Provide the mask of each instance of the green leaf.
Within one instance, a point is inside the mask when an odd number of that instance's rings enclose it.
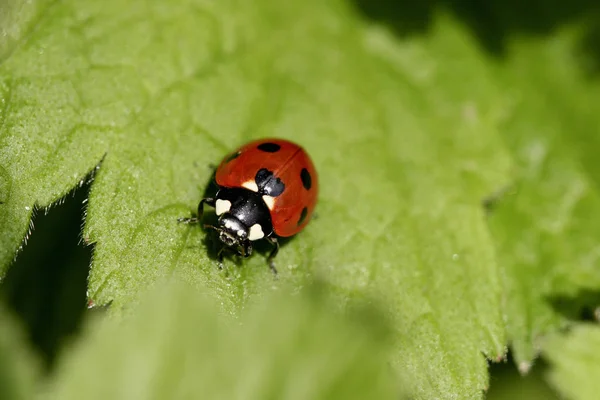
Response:
[[[27,36],[28,32],[33,28],[35,23],[42,17],[43,13],[48,6],[52,4],[56,0],[40,0],[33,2],[18,0],[3,0],[0,4],[0,61],[5,60],[18,45],[19,41],[24,40]]]
[[[40,370],[39,362],[26,345],[23,335],[20,328],[14,320],[3,307],[0,307],[0,398],[4,400],[22,400],[31,399],[34,393],[35,385],[38,379]]]
[[[241,320],[218,314],[213,297],[200,294],[186,285],[172,284],[166,288],[153,292],[124,321],[113,319],[98,321],[90,326],[86,337],[60,365],[45,398],[68,399],[192,398],[197,397],[216,399],[236,398],[257,399],[398,399],[393,374],[386,361],[389,342],[385,328],[375,315],[368,312],[344,316],[332,311],[325,297],[306,293],[294,297],[284,294],[267,296],[244,312]]]
[[[11,25],[12,38],[1,46],[6,57],[0,68],[0,222],[0,270],[5,270],[26,233],[34,204],[47,208],[96,169],[84,231],[84,241],[96,244],[88,293],[98,303],[110,302],[116,312],[136,301],[140,293],[164,276],[175,276],[209,290],[224,312],[236,314],[251,300],[277,288],[298,290],[316,277],[330,282],[342,306],[355,298],[371,298],[384,305],[396,331],[390,359],[416,398],[480,398],[487,385],[486,358],[503,358],[508,335],[523,371],[536,354],[536,339],[565,322],[552,306],[554,297],[600,287],[594,248],[598,203],[593,177],[598,168],[590,129],[599,125],[591,84],[575,73],[573,32],[557,32],[547,41],[511,40],[503,64],[491,59],[456,18],[440,12],[434,16],[428,34],[401,39],[377,23],[369,24],[346,1],[173,1],[65,0],[39,4],[16,15],[33,15]],[[176,224],[177,217],[189,215],[199,201],[211,176],[209,165],[246,140],[263,136],[289,137],[303,144],[316,162],[322,185],[316,218],[303,233],[286,244],[277,260],[281,281],[274,281],[261,252],[240,266],[229,260],[221,272],[210,255],[214,245],[200,229]],[[498,204],[488,224],[480,200],[504,187],[516,187],[517,194]]]
[[[390,33],[364,24],[345,2],[233,2],[193,2],[109,1],[101,2],[73,0],[56,3],[0,69],[4,107],[0,159],[11,187],[4,209],[9,228],[2,239],[17,248],[34,204],[49,205],[75,185],[102,160],[91,193],[83,239],[96,243],[89,293],[97,303],[111,302],[115,310],[136,300],[140,292],[161,277],[173,275],[210,288],[226,312],[237,312],[253,297],[281,284],[274,281],[260,253],[241,266],[228,262],[221,272],[208,254],[202,230],[176,224],[177,217],[188,215],[198,202],[210,177],[209,164],[217,162],[226,152],[250,138],[270,135],[291,138],[306,146],[317,166],[322,184],[317,218],[304,232],[284,247],[277,261],[281,280],[299,288],[318,276],[334,285],[342,305],[355,297],[372,297],[385,304],[395,324],[396,338],[392,359],[418,398],[445,397],[480,398],[487,384],[485,355],[496,359],[505,353],[501,307],[501,290],[493,246],[479,201],[507,179],[510,164],[497,135],[495,104],[483,104],[480,119],[469,114],[471,95],[459,80],[447,78],[462,70],[464,65],[450,62],[440,71],[436,63],[453,55],[449,47],[476,65],[482,54],[455,21],[444,19],[430,43],[399,44]],[[482,96],[489,85],[486,72],[475,68],[467,73],[479,81]],[[4,263],[12,257],[11,245],[2,246]]]
[[[569,28],[544,43],[520,42],[513,46],[510,66],[502,69],[498,79],[508,89],[505,95],[510,108],[503,122],[503,138],[516,163],[516,179],[495,209],[490,220],[490,226],[498,245],[498,259],[504,270],[502,275],[505,288],[507,330],[520,371],[526,372],[539,351],[540,340],[546,334],[567,324],[567,318],[579,318],[579,311],[574,305],[586,299],[577,300],[582,294],[600,290],[597,238],[600,234],[600,193],[598,189],[600,167],[597,156],[600,145],[596,130],[599,125],[600,84],[582,75],[576,51],[581,29]]]
[[[553,335],[544,342],[544,355],[549,361],[552,367],[551,371],[548,377],[550,382],[565,398],[573,400],[597,400],[600,389],[598,378],[600,374],[600,329],[597,325],[585,324],[578,324],[569,333]]]
[[[541,366],[538,362],[530,373],[525,376],[519,372],[516,366],[511,362],[507,362],[502,364],[495,364],[490,366],[490,388],[486,395],[486,400],[511,400],[516,399],[539,400],[561,400],[561,397],[549,386],[544,373],[548,369],[544,362]]]

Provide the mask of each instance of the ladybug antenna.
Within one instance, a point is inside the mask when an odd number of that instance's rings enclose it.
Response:
[[[207,229],[211,229],[216,231],[220,231],[220,229],[219,228],[209,224],[204,224],[204,228]]]

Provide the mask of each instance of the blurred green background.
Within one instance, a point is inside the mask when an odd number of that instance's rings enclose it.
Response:
[[[426,1],[390,0],[347,0],[362,22],[388,30],[396,40],[427,38],[436,34],[436,16],[447,14],[465,27],[484,56],[470,63],[489,62],[492,66],[483,75],[500,70],[513,62],[515,67],[499,73],[497,85],[508,92],[537,77],[537,58],[521,59],[523,50],[512,60],[509,53],[516,43],[555,43],[561,56],[563,42],[574,43],[573,52],[565,53],[576,69],[562,72],[582,86],[571,87],[570,81],[560,82],[546,92],[537,93],[541,98],[562,99],[561,83],[570,91],[563,102],[555,105],[565,119],[548,120],[548,141],[558,149],[552,156],[570,162],[583,170],[593,193],[600,187],[600,163],[597,156],[600,145],[598,126],[593,126],[600,111],[600,94],[592,92],[598,88],[600,69],[600,2],[588,0],[509,1],[430,0]],[[1,302],[22,323],[28,341],[43,361],[45,373],[53,373],[55,363],[80,336],[89,313],[103,313],[87,309],[87,281],[94,246],[83,245],[82,230],[86,201],[92,184],[91,180],[45,211],[37,210],[33,219],[35,229],[0,283]],[[591,265],[591,277],[596,265],[595,258],[570,260],[572,253],[586,255],[587,248],[595,246],[594,230],[581,228],[580,222],[596,225],[594,220],[585,221],[587,215],[594,216],[598,209],[586,203],[567,231],[538,247],[526,247],[542,236],[535,232],[526,238],[529,242],[506,243],[501,240],[523,230],[521,221],[509,226],[496,225],[499,259],[511,265],[522,244],[543,269],[553,263],[561,264],[567,272],[571,263]],[[560,397],[549,386],[546,378],[549,367],[543,358],[536,361],[528,375],[521,376],[510,354],[507,360],[490,366],[490,386],[487,399],[551,399]],[[544,183],[553,179],[552,171],[538,172],[530,170],[520,142],[520,131],[545,130],[544,122],[530,125],[526,118],[506,124],[502,116],[491,115],[490,120],[498,119],[509,132],[501,132],[502,144],[514,151],[517,166],[510,168],[533,207],[546,210],[552,216],[553,196],[544,191]],[[583,286],[588,278],[561,278],[559,270],[558,278],[545,286],[567,287],[563,292],[545,300],[545,305],[571,322],[591,320],[600,295],[591,279],[590,287]],[[508,196],[508,219],[516,217],[511,207],[527,216],[527,208],[520,209],[521,203]],[[6,35],[0,51],[19,44],[19,31]],[[529,293],[528,285],[538,285],[538,276],[533,274],[522,281],[524,292]],[[418,43],[407,50],[418,59],[422,51]],[[463,88],[458,81],[457,86],[464,92],[479,90],[466,81]],[[570,237],[581,239],[571,247],[561,246]],[[454,49],[441,47],[440,52],[448,52],[447,60],[453,60]],[[0,12],[0,27],[13,15]],[[492,202],[488,211],[493,218],[499,204]],[[552,104],[539,113],[554,116]],[[463,109],[467,118],[477,113],[467,106]],[[0,6],[0,11],[14,9],[5,4]],[[535,203],[538,193],[546,202]],[[545,259],[555,251],[557,259]],[[577,95],[577,102],[571,102],[569,96]],[[528,98],[524,102],[527,107],[534,103]],[[534,92],[523,85],[522,92]],[[454,76],[448,75],[444,80],[451,81]]]

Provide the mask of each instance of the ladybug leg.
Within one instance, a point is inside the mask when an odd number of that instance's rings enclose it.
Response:
[[[273,259],[278,254],[279,248],[279,243],[276,237],[266,237],[265,239],[271,244],[274,246],[273,250],[272,250],[267,259],[268,264],[275,276],[277,276],[278,273],[276,268],[275,267]]]
[[[204,205],[205,203],[214,208],[216,203],[216,199],[214,198],[205,198],[200,201],[198,208],[197,217],[198,221],[202,220],[204,209]]]
[[[223,245],[218,252],[217,255],[218,265],[218,267],[221,271],[223,268],[223,253],[226,249],[225,245],[224,247]]]
[[[241,252],[240,253],[243,257],[247,258],[248,257],[252,254],[253,249],[252,245],[250,241],[247,241],[240,245]]]
[[[218,252],[217,253],[218,267],[219,269],[223,269],[223,252],[229,248],[225,246],[221,246]],[[214,230],[218,232],[220,231],[219,228],[209,224],[205,224],[203,225],[204,229],[210,229]]]
[[[204,210],[204,204],[207,204],[213,207],[215,207],[215,202],[216,202],[215,198],[205,198],[200,201],[198,208],[197,217],[186,217],[178,218],[178,222],[182,223],[193,224],[200,223],[202,219]]]

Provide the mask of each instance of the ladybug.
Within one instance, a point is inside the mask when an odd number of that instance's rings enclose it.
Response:
[[[278,237],[290,237],[301,231],[308,223],[315,207],[318,194],[318,175],[310,158],[302,147],[290,141],[279,139],[260,139],[246,144],[225,157],[215,171],[215,181],[219,188],[215,196],[202,199],[199,204],[197,216],[190,218],[179,218],[180,223],[201,223],[205,204],[214,207],[218,219],[216,225],[203,225],[208,229],[216,231],[220,240],[225,245],[218,251],[218,260],[222,263],[222,252],[227,249],[245,257],[252,255],[252,241],[264,239],[274,246],[267,260],[272,272],[277,273],[273,260],[279,249]]]

